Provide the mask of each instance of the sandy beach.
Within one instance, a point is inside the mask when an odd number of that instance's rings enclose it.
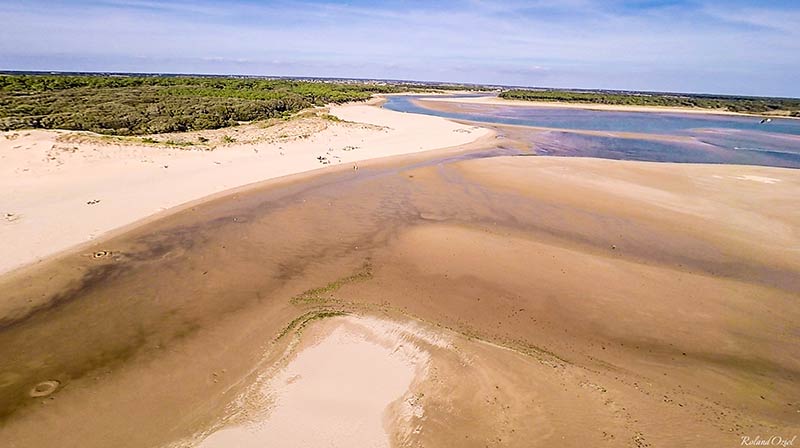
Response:
[[[168,147],[142,144],[141,139],[115,140],[78,132],[37,130],[1,133],[0,142],[0,237],[4,242],[0,251],[0,273],[28,264],[185,203],[248,184],[306,171],[339,166],[352,169],[358,161],[462,145],[487,136],[489,131],[433,117],[397,113],[369,105],[353,104],[332,107],[328,113],[344,121],[334,121],[313,116],[265,128],[257,124],[224,130],[157,136],[160,141],[207,137],[213,142],[227,135],[233,142],[212,147]]]

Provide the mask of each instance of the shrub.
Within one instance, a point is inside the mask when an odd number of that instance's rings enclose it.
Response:
[[[132,77],[34,75],[0,75],[0,128],[7,130],[22,128],[56,128],[91,131],[114,135],[135,135],[221,128],[242,122],[290,116],[304,108],[334,102],[367,100],[373,93],[401,91],[403,88],[362,83],[305,82],[286,80],[243,79],[225,78],[136,76]]]

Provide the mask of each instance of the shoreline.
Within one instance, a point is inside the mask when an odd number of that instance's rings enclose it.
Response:
[[[374,100],[367,104],[354,103],[332,107],[330,113],[343,121],[323,123],[323,128],[311,126],[311,131],[298,124],[298,136],[279,136],[270,141],[236,143],[208,151],[103,142],[100,138],[74,142],[68,136],[86,137],[85,132],[38,130],[4,132],[0,142],[0,158],[6,162],[0,170],[0,186],[7,197],[0,198],[0,212],[5,219],[0,222],[0,235],[4,241],[13,241],[1,254],[0,275],[8,275],[52,257],[56,257],[199,203],[234,194],[272,180],[337,168],[354,169],[367,161],[417,153],[457,148],[493,137],[495,132],[478,126],[461,124],[444,118],[404,114],[379,108]],[[242,133],[270,132],[249,126]],[[212,132],[237,132],[238,128]]]
[[[455,103],[510,106],[521,107],[542,107],[559,108],[580,109],[602,111],[633,112],[669,113],[678,113],[731,116],[751,117],[800,120],[800,117],[765,114],[753,114],[712,109],[690,108],[663,106],[638,106],[565,102],[543,101],[510,100],[492,96],[482,96],[484,97],[461,98],[423,98],[416,100],[421,103],[428,102]]]

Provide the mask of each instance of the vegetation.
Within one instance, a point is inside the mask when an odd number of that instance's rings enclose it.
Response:
[[[327,318],[347,315],[346,311],[322,309],[320,310],[316,310],[310,311],[294,319],[290,322],[279,332],[275,339],[275,341],[279,340],[294,330],[300,332],[310,323],[316,320],[326,319]]]
[[[0,75],[0,130],[36,128],[84,130],[113,135],[138,135],[220,128],[250,121],[285,117],[308,107],[334,103],[365,100],[375,93],[390,93],[410,90],[408,86],[359,83],[201,77],[53,75]]]
[[[292,298],[290,302],[294,304],[323,303],[331,299],[332,294],[339,289],[344,286],[351,283],[365,281],[371,279],[373,275],[371,264],[367,260],[358,272],[349,276],[338,279],[324,286],[308,290]]]
[[[724,110],[741,113],[786,115],[800,117],[800,99],[722,96],[682,94],[633,93],[625,92],[583,91],[551,90],[525,90],[518,89],[501,92],[500,98],[534,101],[546,101],[603,104],[620,105],[653,106],[688,107]]]

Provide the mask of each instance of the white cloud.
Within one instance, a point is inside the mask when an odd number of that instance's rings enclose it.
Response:
[[[153,0],[108,0],[91,2],[15,3],[0,5],[5,24],[0,30],[0,64],[5,68],[70,69],[69,58],[103,71],[110,62],[139,55],[142,71],[199,71],[204,70],[276,74],[437,79],[447,76],[459,81],[589,87],[729,92],[752,85],[747,93],[800,95],[800,86],[794,74],[800,72],[800,40],[795,24],[800,22],[800,7],[788,11],[753,6],[720,7],[711,2],[694,8],[669,4],[644,10],[633,9],[621,1],[603,2],[584,0],[499,2],[475,0],[444,3],[414,3],[392,6],[369,7],[357,4],[321,4],[317,2],[273,2],[265,5],[251,2],[160,2]],[[59,61],[60,67],[47,66],[47,60]]]

